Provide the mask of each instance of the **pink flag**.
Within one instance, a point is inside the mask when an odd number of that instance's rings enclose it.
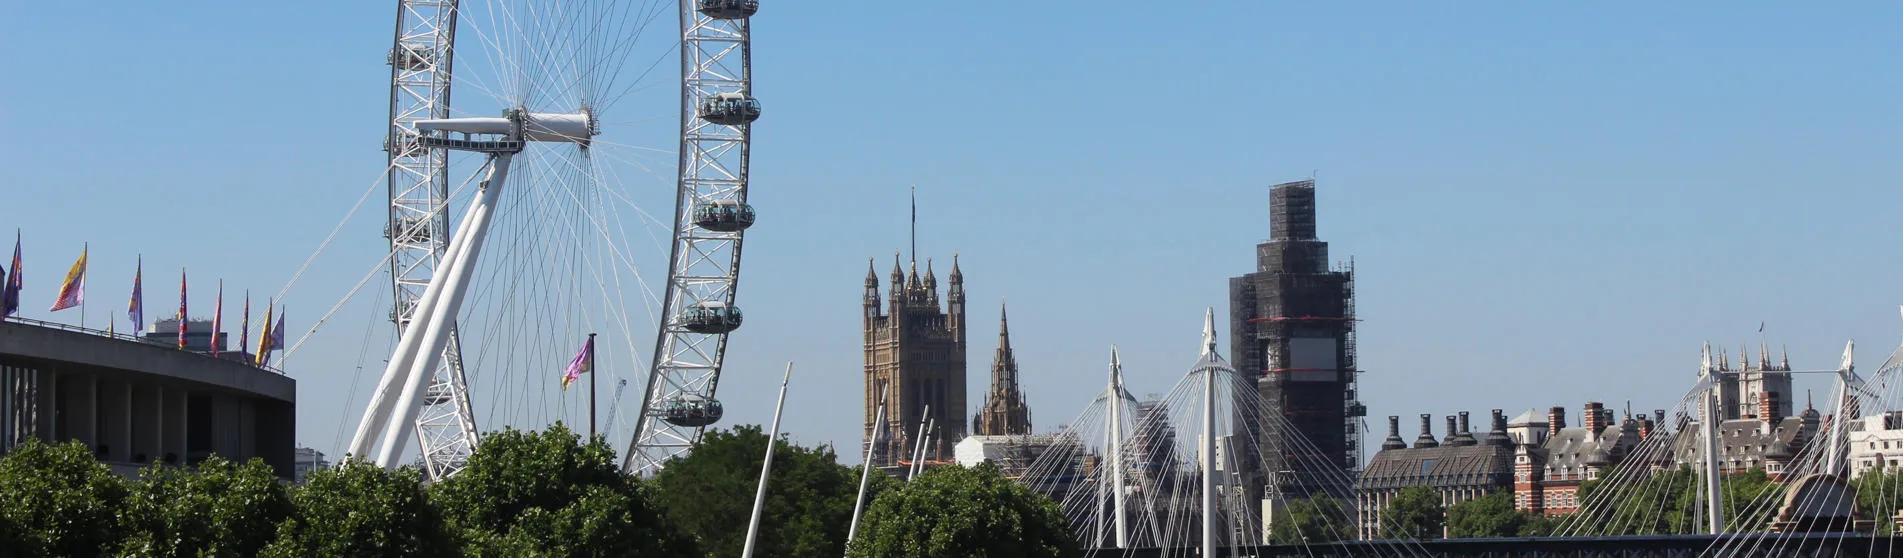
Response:
[[[571,362],[562,381],[562,388],[564,392],[581,374],[592,371],[594,347],[594,340],[592,335]]]

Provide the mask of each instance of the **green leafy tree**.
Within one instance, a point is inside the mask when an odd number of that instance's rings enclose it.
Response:
[[[242,465],[214,456],[191,469],[159,465],[143,469],[127,500],[124,514],[125,542],[120,553],[125,556],[184,556],[223,557],[254,556],[273,539],[277,525],[292,514],[294,506],[284,485],[278,481],[273,468],[257,458]]]
[[[119,512],[123,509],[128,491],[127,483],[94,457],[93,453],[78,441],[53,446],[30,439],[0,458],[0,525],[5,525],[6,546],[0,548],[0,553],[23,556],[89,557],[106,555],[113,550],[121,539]]]
[[[1903,508],[1903,469],[1881,468],[1867,471],[1852,482],[1857,493],[1858,511],[1864,519],[1876,521],[1878,534],[1893,534],[1895,530],[1894,516]]]
[[[1582,483],[1578,498],[1589,506],[1566,519],[1563,526],[1566,530],[1591,535],[1643,535],[1700,533],[1705,529],[1700,521],[1703,504],[1703,477],[1687,465],[1674,470],[1650,473],[1638,481],[1608,487],[1601,479]],[[1772,481],[1762,469],[1751,469],[1744,472],[1724,475],[1721,484],[1721,500],[1725,513],[1727,532],[1766,532],[1774,517],[1785,486]]]
[[[1447,530],[1450,538],[1481,538],[1518,536],[1532,519],[1530,514],[1515,509],[1512,492],[1501,491],[1493,493],[1449,507],[1446,512]]]
[[[658,503],[667,510],[669,518],[697,540],[699,548],[710,556],[738,556],[742,551],[768,438],[758,425],[742,425],[729,430],[708,430],[688,455],[670,461],[654,479]],[[774,441],[774,459],[756,550],[758,554],[794,558],[840,556],[843,551],[859,479],[857,469],[841,466],[831,448],[803,448],[781,439]],[[873,495],[898,483],[881,473],[868,490]]]
[[[1415,486],[1400,490],[1381,511],[1382,537],[1389,539],[1404,539],[1417,540],[1438,539],[1442,537],[1445,514],[1440,497],[1431,487]]]
[[[1275,521],[1271,529],[1271,541],[1275,544],[1316,544],[1350,539],[1354,538],[1353,524],[1343,501],[1324,495],[1317,495],[1311,498],[1289,501],[1284,509],[1284,515]]]
[[[335,468],[313,472],[292,496],[297,512],[277,527],[275,540],[262,552],[262,556],[287,558],[311,556],[394,557],[455,556],[454,540],[447,535],[440,513],[431,504],[420,483],[422,476],[416,468],[406,467],[391,471],[357,460],[348,460]]]
[[[896,490],[883,493],[867,508],[857,536],[848,550],[848,557],[961,558],[971,556],[1003,556],[1037,558],[1081,556],[1068,523],[1054,502],[1000,475],[996,467],[988,463],[977,467],[947,466],[931,470]]]
[[[1762,469],[1754,468],[1745,472],[1725,476],[1722,483],[1726,516],[1726,531],[1731,532],[1766,532],[1782,500],[1783,485],[1772,482]]]
[[[1523,537],[1541,537],[1556,536],[1560,519],[1542,514],[1529,514],[1516,535]]]
[[[1645,535],[1693,533],[1701,478],[1686,465],[1673,470],[1650,472],[1635,480],[1608,487],[1603,478],[1583,482],[1576,496],[1586,507],[1566,519],[1565,530],[1588,535]]]
[[[615,452],[600,436],[583,445],[578,435],[560,423],[538,433],[507,429],[487,434],[462,471],[432,487],[431,497],[457,535],[464,538],[464,552],[474,556],[678,556],[695,554],[691,540],[674,529],[651,501],[647,489],[636,479],[618,471]]]

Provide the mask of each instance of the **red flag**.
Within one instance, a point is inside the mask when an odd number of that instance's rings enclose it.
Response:
[[[248,332],[249,322],[249,297],[247,288],[245,295],[245,299],[243,307],[243,317],[241,321],[241,334],[240,347],[241,353],[249,354],[248,340],[249,336]]]

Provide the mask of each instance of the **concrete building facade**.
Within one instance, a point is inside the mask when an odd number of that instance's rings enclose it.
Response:
[[[0,434],[0,452],[5,452],[32,437],[48,442],[81,441],[102,461],[127,475],[150,463],[192,465],[212,455],[239,461],[260,457],[286,479],[293,477],[296,382],[289,377],[233,360],[213,359],[198,353],[133,340],[14,321],[0,321]]]
[[[1849,467],[1852,479],[1872,470],[1896,469],[1903,466],[1903,411],[1891,411],[1880,415],[1863,417],[1847,424],[1846,437],[1849,443]]]

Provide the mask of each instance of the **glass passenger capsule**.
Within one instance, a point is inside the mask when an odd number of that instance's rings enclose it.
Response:
[[[709,202],[704,202],[696,206],[693,217],[697,226],[707,230],[721,232],[733,232],[745,230],[755,222],[755,212],[750,205],[734,200],[716,200]]]
[[[697,117],[712,123],[731,126],[749,124],[757,120],[761,113],[761,107],[759,101],[743,93],[726,92],[713,95],[700,104],[697,111]]]
[[[739,310],[720,301],[706,301],[684,308],[678,319],[684,328],[695,333],[710,334],[723,334],[733,331],[741,325],[743,317]]]

